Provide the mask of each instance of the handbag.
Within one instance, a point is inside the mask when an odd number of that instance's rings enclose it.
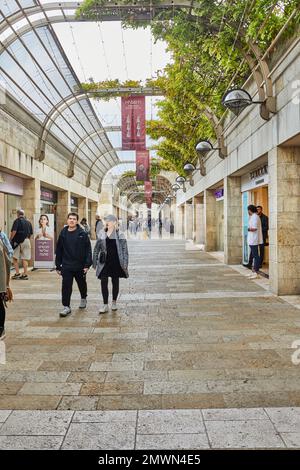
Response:
[[[105,264],[106,259],[106,255],[105,252],[102,251],[100,254],[99,261],[101,264]]]

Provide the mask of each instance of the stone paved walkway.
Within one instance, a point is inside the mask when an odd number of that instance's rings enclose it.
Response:
[[[111,411],[0,411],[0,449],[37,449],[92,450],[171,449],[195,449],[254,448],[259,449],[300,448],[300,408],[249,408],[245,409],[163,410]]]
[[[76,289],[73,298],[73,315],[65,319],[57,317],[60,306],[60,281],[55,272],[36,271],[31,273],[29,281],[13,281],[16,301],[9,309],[7,319],[6,364],[0,364],[0,410],[122,410],[189,409],[300,406],[300,367],[291,362],[292,342],[300,338],[300,310],[272,295],[234,270],[204,252],[186,251],[184,243],[177,240],[130,241],[130,279],[121,281],[121,294],[118,312],[99,317],[99,282],[91,271],[88,277],[90,287],[88,309],[83,312],[77,309],[79,296]]]

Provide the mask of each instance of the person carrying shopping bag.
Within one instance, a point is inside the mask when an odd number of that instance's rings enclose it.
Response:
[[[101,282],[101,289],[103,300],[103,305],[99,312],[101,314],[108,312],[108,301],[109,297],[108,284],[108,278],[111,277],[112,281],[112,309],[113,311],[117,310],[117,300],[119,292],[119,278],[129,278],[128,269],[128,250],[127,241],[124,234],[119,231],[117,225],[117,218],[113,215],[109,215],[104,218],[105,228],[99,233],[99,237],[95,246],[93,256],[93,266],[96,271],[96,275]]]

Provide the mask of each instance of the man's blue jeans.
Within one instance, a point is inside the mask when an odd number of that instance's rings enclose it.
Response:
[[[254,268],[255,272],[259,272],[260,266],[260,258],[259,251],[258,249],[259,245],[250,245],[251,254],[254,260]]]

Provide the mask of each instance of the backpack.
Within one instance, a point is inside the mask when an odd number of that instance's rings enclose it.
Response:
[[[27,220],[23,218],[19,218],[18,221],[17,231],[12,241],[13,247],[14,248],[15,248],[19,245],[24,242],[26,238],[27,238],[31,235],[32,231],[31,225]]]

